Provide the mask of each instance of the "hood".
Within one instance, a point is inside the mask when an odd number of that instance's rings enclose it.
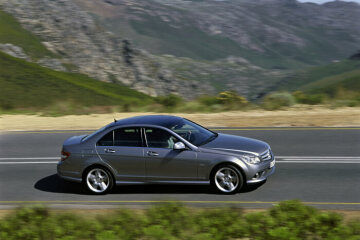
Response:
[[[200,148],[207,149],[230,152],[235,153],[251,153],[260,154],[264,152],[270,148],[268,144],[262,141],[254,139],[244,137],[225,134],[218,134],[218,136],[212,141],[201,146],[200,147]]]
[[[66,140],[65,140],[63,145],[68,145],[79,144],[84,137],[88,135],[82,135],[80,136],[75,136],[71,137]]]

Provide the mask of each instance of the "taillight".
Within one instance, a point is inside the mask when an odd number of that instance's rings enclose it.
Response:
[[[67,159],[68,157],[69,159],[70,153],[70,152],[61,151],[61,161],[63,161]]]

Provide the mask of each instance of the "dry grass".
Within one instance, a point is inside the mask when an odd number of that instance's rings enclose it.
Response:
[[[286,110],[270,111],[260,110],[240,111],[213,113],[196,113],[188,114],[180,113],[172,114],[190,119],[202,125],[210,127],[258,127],[271,126],[275,127],[306,126],[318,126],[329,127],[340,126],[344,127],[348,126],[360,126],[360,107],[330,109],[325,107],[317,106],[297,106]],[[118,113],[102,114],[80,115],[73,115],[57,117],[45,117],[37,115],[0,115],[0,131],[33,130],[80,130],[97,129],[111,122],[114,118],[118,119],[141,115],[154,114],[159,114],[150,112],[146,113],[130,112],[132,113]]]

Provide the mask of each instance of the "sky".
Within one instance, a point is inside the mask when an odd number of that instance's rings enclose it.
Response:
[[[297,0],[300,2],[309,2],[320,3],[318,4],[322,3],[329,2],[329,0]],[[360,0],[344,0],[342,1],[355,2],[360,3]]]

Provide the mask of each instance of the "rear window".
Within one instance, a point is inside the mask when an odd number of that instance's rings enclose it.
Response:
[[[140,147],[142,146],[142,142],[140,128],[121,128],[112,131],[103,136],[97,143],[97,146],[121,146],[136,147]]]

